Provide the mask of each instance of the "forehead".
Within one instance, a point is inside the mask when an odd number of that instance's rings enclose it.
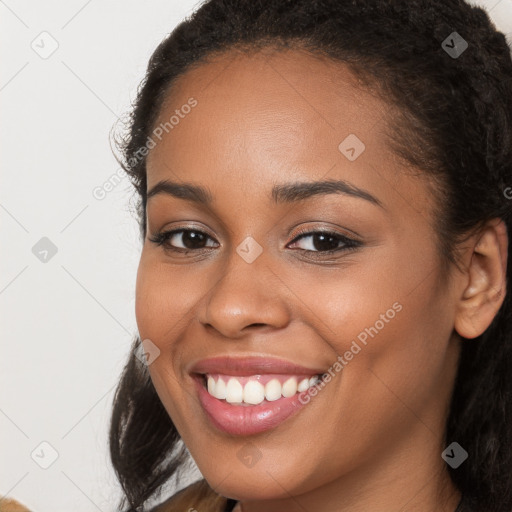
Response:
[[[245,53],[233,51],[221,54],[211,58],[207,62],[196,65],[176,80],[163,103],[157,123],[165,122],[168,112],[174,108],[178,108],[192,96],[197,99],[200,106],[194,113],[215,114],[218,121],[247,121],[246,115],[251,113],[251,121],[267,123],[274,120],[302,121],[312,128],[320,124],[341,136],[348,127],[369,129],[385,115],[390,106],[362,83],[345,64],[296,50],[275,50],[263,49],[257,52]]]
[[[220,183],[230,183],[239,190],[254,195],[259,191],[268,195],[272,184],[294,179],[303,181],[322,178],[345,179],[362,188],[384,191],[398,187],[404,165],[391,150],[387,141],[388,122],[394,108],[368,88],[344,64],[298,51],[282,50],[247,53],[228,52],[196,66],[177,79],[162,106],[155,127],[164,126],[174,116],[173,128],[164,131],[147,157],[148,189],[161,180],[168,178],[206,184],[213,190],[221,190]],[[356,159],[347,158],[351,145],[359,155]],[[184,108],[192,99],[197,103],[192,109]],[[417,192],[423,195],[425,190],[421,185]],[[233,193],[233,189],[226,188],[224,192]]]
[[[283,155],[298,157],[301,152],[298,146],[308,138],[315,138],[315,152],[337,151],[339,142],[352,132],[357,132],[360,139],[376,139],[372,129],[381,124],[387,108],[387,104],[358,85],[358,80],[345,65],[297,51],[283,50],[250,53],[230,52],[216,56],[208,62],[200,64],[179,77],[163,102],[155,127],[162,126],[193,97],[198,104],[166,133],[165,139],[151,154],[180,145],[193,133],[195,140],[207,140],[220,151],[226,149],[228,135],[230,152],[242,143],[249,143],[257,137],[260,149],[274,149]],[[373,145],[380,141],[372,140]]]

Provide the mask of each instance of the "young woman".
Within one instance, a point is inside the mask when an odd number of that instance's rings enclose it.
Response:
[[[512,329],[509,252],[512,188],[512,62],[509,48],[484,11],[459,0],[209,0],[156,48],[135,102],[127,135],[121,142],[123,164],[137,191],[143,245],[137,279],[136,316],[139,331],[116,393],[109,441],[112,461],[126,496],[120,509],[165,511],[322,512],[510,512],[512,508]],[[192,457],[204,478],[167,499],[159,492],[185,469]]]

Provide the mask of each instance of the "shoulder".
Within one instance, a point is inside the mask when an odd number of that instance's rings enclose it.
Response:
[[[168,499],[151,510],[150,512],[192,512],[196,511],[207,512],[224,512],[226,505],[227,499],[214,492],[203,478],[181,490]]]

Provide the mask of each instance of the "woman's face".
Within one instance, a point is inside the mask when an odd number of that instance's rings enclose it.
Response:
[[[417,494],[438,469],[442,470],[443,433],[459,350],[454,332],[455,288],[442,276],[433,223],[433,196],[422,176],[412,176],[390,150],[386,138],[392,109],[376,96],[365,92],[345,67],[292,51],[248,56],[229,53],[182,75],[160,112],[147,161],[148,190],[147,231],[137,278],[136,315],[140,336],[152,358],[149,368],[156,390],[202,474],[217,492],[237,499],[284,504],[289,497],[303,495],[303,504],[315,504],[315,494],[349,502],[367,486],[395,493],[398,482],[404,497]],[[310,383],[304,380],[326,372],[331,377],[304,392],[294,394],[295,380],[302,390]],[[166,231],[176,231],[162,244],[149,240]],[[211,391],[229,399],[214,398],[204,387],[210,375]],[[176,187],[171,184],[199,187],[204,193]],[[239,403],[245,398],[257,404]]]

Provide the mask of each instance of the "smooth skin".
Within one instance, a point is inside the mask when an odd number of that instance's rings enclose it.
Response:
[[[503,221],[493,220],[461,246],[461,271],[453,267],[448,277],[443,274],[433,216],[435,199],[426,177],[419,172],[412,173],[391,151],[387,139],[393,108],[373,92],[365,90],[347,67],[294,50],[264,51],[246,55],[230,51],[187,72],[177,81],[160,112],[156,125],[165,121],[192,96],[198,105],[151,149],[147,161],[148,191],[163,179],[207,188],[213,201],[208,205],[163,193],[152,195],[147,204],[147,232],[137,277],[136,316],[141,340],[150,339],[162,353],[149,367],[156,390],[203,476],[217,493],[242,501],[243,512],[299,512],[307,511],[342,512],[453,512],[461,497],[450,481],[441,453],[446,448],[443,436],[461,343],[459,336],[474,338],[487,329],[504,299],[508,236]],[[280,357],[307,367],[329,369],[365,328],[370,328],[396,301],[403,307],[301,411],[270,431],[249,437],[231,437],[212,426],[200,405],[190,371],[195,362],[215,355]],[[276,203],[270,194],[273,185],[326,180],[343,180],[375,197],[380,204],[345,193],[318,194],[292,203]],[[365,143],[365,150],[352,162],[337,147],[351,133]],[[262,254],[249,265],[235,250],[249,236],[263,248]],[[347,250],[342,238],[322,243],[318,235],[299,235],[302,228],[314,231],[327,230],[360,242]],[[260,452],[262,458],[249,469],[236,454],[242,448]],[[197,233],[176,233],[160,246],[149,238],[170,230],[189,229]],[[325,255],[326,246],[345,249]]]

